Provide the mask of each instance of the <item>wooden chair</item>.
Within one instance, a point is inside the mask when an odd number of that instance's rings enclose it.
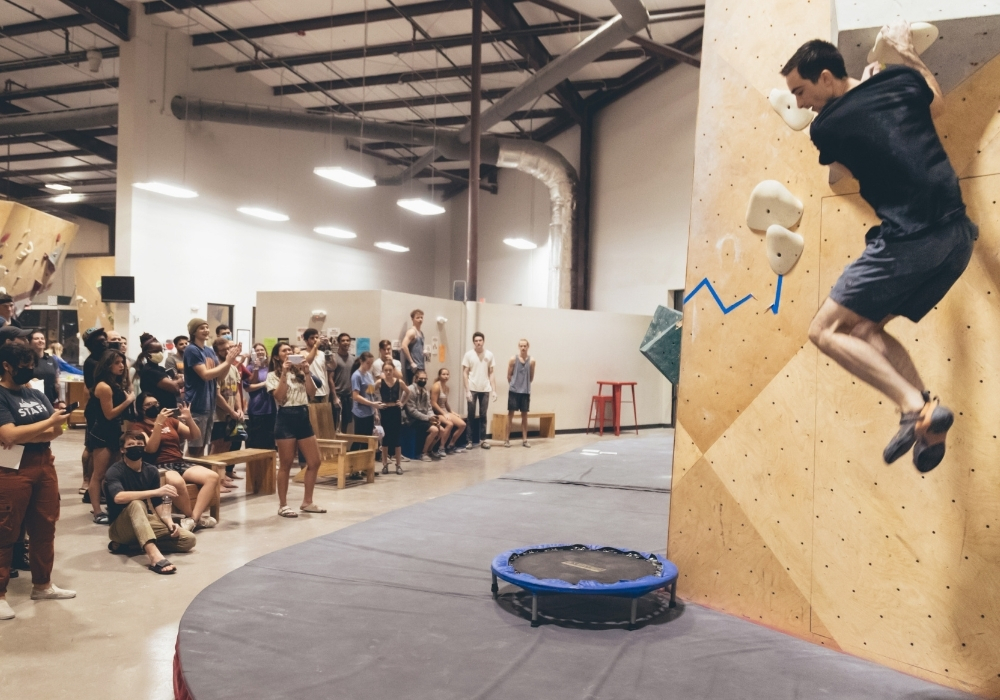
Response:
[[[346,488],[348,475],[358,472],[366,473],[366,483],[373,483],[375,478],[375,451],[378,445],[378,438],[371,436],[364,436],[340,433],[336,431],[331,410],[328,404],[309,404],[310,421],[317,438],[321,461],[317,477],[322,478],[336,476],[338,489]],[[365,443],[367,448],[349,452],[352,443]],[[301,469],[293,479],[300,484],[304,481],[305,469]]]

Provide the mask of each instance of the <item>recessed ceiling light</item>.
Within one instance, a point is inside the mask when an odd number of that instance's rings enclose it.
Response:
[[[134,187],[144,190],[173,197],[182,198],[194,198],[199,196],[195,191],[159,182],[145,182],[143,183],[134,183]]]
[[[374,245],[379,248],[385,250],[393,252],[398,252],[400,253],[409,251],[409,248],[394,243],[388,242],[376,242]]]
[[[73,203],[83,201],[84,195],[77,193],[68,193],[53,197],[51,201],[58,203]]]
[[[73,188],[67,185],[56,183],[48,183],[44,186],[48,189],[56,191],[69,191]]]
[[[522,238],[506,238],[502,241],[507,245],[522,250],[528,250],[537,248],[537,244],[529,240]]]
[[[357,237],[356,233],[340,228],[329,226],[320,226],[313,229],[315,233],[336,238],[345,239],[352,239]]]
[[[238,212],[270,221],[279,222],[289,221],[289,217],[284,214],[256,207],[239,207]]]
[[[341,167],[318,167],[313,169],[315,174],[343,185],[356,188],[368,188],[376,186],[376,182],[372,179],[345,169]]]
[[[401,199],[396,202],[399,206],[424,216],[441,214],[447,211],[443,207],[423,199],[415,198],[413,199]]]

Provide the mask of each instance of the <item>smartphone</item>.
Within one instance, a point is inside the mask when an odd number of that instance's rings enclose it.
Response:
[[[175,369],[171,368],[172,369],[167,369],[166,372],[167,376],[171,378],[171,379],[175,379],[177,374]]]
[[[109,342],[108,344],[108,348],[111,349],[120,350],[121,348],[121,343],[117,341],[113,341],[115,342]]]
[[[79,402],[73,402],[65,407],[65,413],[71,413],[79,408]]]
[[[288,360],[291,364],[296,365],[300,364],[304,362],[304,358],[300,355],[289,355]]]
[[[171,409],[170,415],[176,418],[180,416],[182,411],[178,408],[173,408],[175,409]]]

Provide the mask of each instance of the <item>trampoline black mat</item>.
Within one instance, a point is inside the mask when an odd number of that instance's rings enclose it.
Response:
[[[180,622],[179,651],[187,683],[196,700],[277,698],[363,700],[764,700],[802,698],[944,700],[972,697],[691,604],[667,610],[664,596],[654,593],[638,599],[638,629],[628,632],[629,601],[605,596],[555,595],[540,598],[541,628],[530,627],[531,596],[511,585],[502,586],[497,602],[491,596],[490,561],[497,552],[544,542],[593,542],[664,553],[669,493],[649,489],[587,488],[557,482],[567,473],[585,474],[602,457],[562,455],[550,474],[543,462],[530,466],[532,481],[493,480],[272,553],[229,574],[199,593]],[[651,442],[640,481],[615,477],[625,487],[660,482],[669,471],[669,453],[660,453],[661,440]],[[642,439],[627,441],[633,455],[641,450]]]
[[[661,569],[657,562],[624,553],[616,550],[599,550],[558,548],[539,551],[530,551],[511,557],[510,563],[518,573],[527,574],[539,579],[556,579],[576,584],[583,580],[592,580],[599,583],[610,584],[658,574]]]

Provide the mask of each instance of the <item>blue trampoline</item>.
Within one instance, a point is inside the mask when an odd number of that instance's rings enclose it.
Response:
[[[499,597],[498,578],[532,593],[532,626],[538,626],[538,594],[566,594],[605,595],[632,599],[630,626],[635,627],[637,599],[655,590],[670,588],[670,607],[675,607],[678,570],[672,562],[655,554],[600,545],[568,544],[541,544],[507,551],[495,557],[492,563],[492,590],[494,598]]]

